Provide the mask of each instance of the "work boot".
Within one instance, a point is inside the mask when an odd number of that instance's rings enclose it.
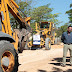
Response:
[[[61,64],[62,68],[63,67],[67,66],[65,64]]]
[[[72,66],[72,64],[69,65]]]

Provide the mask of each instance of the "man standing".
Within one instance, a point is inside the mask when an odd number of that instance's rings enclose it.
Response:
[[[61,39],[64,44],[63,53],[63,64],[60,65],[64,67],[66,66],[66,56],[68,49],[70,52],[70,64],[72,67],[72,34],[71,29],[72,31],[72,26],[68,26],[67,31],[68,32],[64,32],[62,35]]]

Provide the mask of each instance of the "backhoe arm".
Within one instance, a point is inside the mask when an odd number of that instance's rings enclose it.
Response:
[[[11,28],[10,24],[10,20],[9,13],[10,12],[18,22],[20,25],[20,29],[24,28],[28,30],[29,32],[31,29],[31,28],[28,23],[29,20],[30,22],[30,17],[26,18],[27,17],[23,18],[22,17],[18,11],[17,9],[20,7],[12,0],[1,0],[1,5],[0,3],[1,12],[0,10],[2,17],[2,31],[11,35],[12,31],[11,33],[10,27]]]

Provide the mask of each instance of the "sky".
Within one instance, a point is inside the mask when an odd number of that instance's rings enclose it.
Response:
[[[48,7],[53,8],[52,14],[59,13],[61,13],[57,19],[61,22],[63,23],[60,23],[58,26],[58,27],[64,25],[64,24],[69,22],[68,15],[69,14],[65,14],[65,12],[71,9],[70,6],[70,5],[72,2],[72,0],[33,0],[37,2],[36,3],[34,6],[37,7],[45,5],[49,3],[52,4]],[[62,21],[63,21],[64,22],[62,22]]]

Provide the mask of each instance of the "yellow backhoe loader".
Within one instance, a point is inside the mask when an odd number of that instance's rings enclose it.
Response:
[[[18,10],[19,9],[20,10],[18,5],[12,0],[0,0],[0,72],[17,72],[18,68],[18,52],[22,52],[24,48],[28,38],[29,38],[32,30],[31,29],[30,24],[29,26],[30,22],[30,17],[26,17],[26,16],[27,15],[23,14],[25,17],[23,18],[20,14]],[[18,22],[19,24],[19,29],[14,29],[12,32],[10,22],[9,11]]]
[[[35,30],[35,35],[34,33],[31,41],[29,41],[29,43],[27,45],[28,48],[32,48],[30,47],[38,45],[41,47],[46,47],[44,48],[48,50],[51,49],[51,44],[54,44],[55,42],[55,35],[56,37],[55,28],[55,24],[52,22],[40,22],[35,24],[36,29]]]

